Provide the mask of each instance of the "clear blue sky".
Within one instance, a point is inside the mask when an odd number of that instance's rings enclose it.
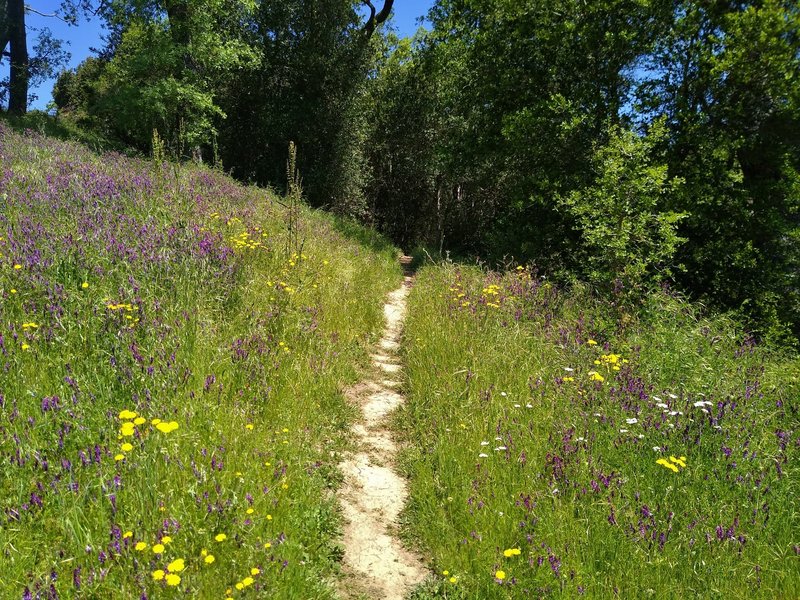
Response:
[[[70,27],[55,18],[42,17],[30,12],[26,21],[29,27],[28,40],[31,52],[39,29],[43,27],[49,27],[56,37],[68,42],[67,50],[71,53],[69,68],[75,67],[91,54],[90,47],[98,48],[102,46],[101,37],[103,33],[99,19],[95,18],[88,22],[82,21],[77,27]],[[394,26],[400,36],[412,36],[419,26],[418,19],[426,15],[435,0],[395,0],[392,17]],[[51,98],[54,80],[50,80],[37,88],[32,89],[31,92],[38,95],[38,99],[31,104],[32,109],[44,109]],[[61,0],[31,0],[27,3],[37,11],[48,14],[55,13]],[[378,0],[374,3],[379,9],[382,3]],[[3,70],[7,69],[7,62],[4,61]]]

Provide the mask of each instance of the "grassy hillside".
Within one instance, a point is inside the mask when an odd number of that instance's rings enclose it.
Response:
[[[368,232],[303,209],[293,238],[287,234],[288,214],[269,193],[235,184],[215,171],[134,160],[114,154],[98,156],[77,145],[13,132],[0,124],[0,508],[0,597],[141,598],[195,597],[326,598],[334,595],[326,582],[335,571],[339,552],[332,540],[339,525],[331,490],[337,485],[336,454],[345,443],[349,413],[340,392],[366,360],[365,348],[383,326],[382,299],[401,279],[395,250]]]
[[[800,365],[756,345],[725,320],[701,318],[690,304],[664,294],[653,296],[639,317],[595,301],[580,290],[560,291],[524,268],[502,275],[445,264],[423,268],[410,298],[407,330],[408,404],[398,420],[410,443],[404,462],[411,479],[411,500],[406,516],[407,529],[434,561],[439,580],[418,591],[416,598],[620,597],[625,598],[800,598]]]

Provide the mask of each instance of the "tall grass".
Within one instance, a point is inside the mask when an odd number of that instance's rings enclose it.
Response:
[[[350,412],[340,393],[367,360],[365,347],[382,329],[382,297],[401,277],[391,246],[378,253],[338,233],[334,221],[303,208],[295,245],[287,245],[283,209],[267,192],[238,185],[214,171],[133,160],[114,154],[97,156],[79,146],[28,134],[19,136],[0,125],[0,508],[0,598],[82,598],[223,597],[332,598],[330,582],[337,570],[339,520],[332,491],[337,485],[336,454],[346,445]]]
[[[429,554],[439,577],[415,593],[417,598],[615,597],[630,598],[738,597],[793,598],[800,596],[799,450],[800,364],[759,346],[723,319],[705,320],[690,304],[665,294],[654,295],[638,316],[596,301],[579,289],[562,292],[524,268],[506,274],[486,273],[474,268],[447,265],[423,267],[410,298],[407,328],[408,402],[397,422],[410,443],[403,462],[411,479],[411,501],[405,517],[408,534]]]

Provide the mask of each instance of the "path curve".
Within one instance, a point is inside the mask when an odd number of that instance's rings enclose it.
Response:
[[[340,500],[346,523],[344,529],[344,562],[351,577],[345,582],[349,586],[343,595],[352,597],[361,594],[371,598],[385,600],[402,600],[427,574],[421,559],[402,546],[396,534],[398,517],[407,497],[406,482],[393,469],[398,448],[388,427],[387,418],[405,399],[396,391],[400,385],[398,377],[402,368],[397,356],[406,310],[406,299],[413,280],[409,269],[410,257],[402,257],[405,272],[403,286],[389,294],[384,310],[386,325],[377,350],[371,357],[374,374],[345,392],[348,400],[361,409],[362,417],[352,428],[359,443],[358,451],[348,456],[340,465],[344,478]]]

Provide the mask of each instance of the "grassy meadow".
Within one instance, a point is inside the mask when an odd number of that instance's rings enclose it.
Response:
[[[0,598],[330,598],[340,556],[336,499],[338,453],[347,445],[352,412],[340,393],[368,360],[366,350],[383,327],[382,298],[401,281],[395,249],[370,232],[304,208],[291,212],[273,194],[236,184],[216,170],[131,159],[113,153],[97,156],[79,145],[12,131],[0,124],[0,505]]]
[[[800,364],[758,346],[723,318],[705,319],[689,304],[664,292],[651,297],[638,316],[596,301],[578,288],[562,291],[522,266],[505,274],[446,264],[422,268],[410,298],[406,349],[408,402],[396,420],[409,445],[401,461],[410,479],[410,501],[405,516],[406,535],[430,557],[437,577],[415,592],[413,598],[511,598],[534,597],[649,598],[798,598],[800,587]]]

